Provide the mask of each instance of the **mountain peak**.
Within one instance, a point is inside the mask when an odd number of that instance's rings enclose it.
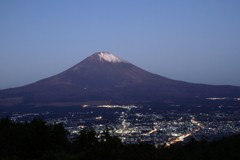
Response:
[[[97,52],[93,54],[92,57],[97,57],[99,61],[102,61],[100,62],[105,61],[115,63],[129,63],[123,59],[120,58],[108,52]]]
[[[59,105],[64,105],[68,106],[72,104],[80,105],[120,104],[145,104],[151,102],[154,104],[161,103],[178,103],[177,100],[181,103],[188,99],[196,100],[196,97],[203,98],[205,103],[205,98],[212,97],[240,97],[240,87],[230,86],[216,86],[200,84],[196,84],[179,81],[177,81],[148,72],[112,54],[108,52],[96,52],[79,63],[63,72],[51,77],[39,81],[25,86],[11,89],[0,90],[0,106],[23,105],[31,105],[33,104],[47,106]],[[200,99],[197,99],[196,103],[200,103]]]

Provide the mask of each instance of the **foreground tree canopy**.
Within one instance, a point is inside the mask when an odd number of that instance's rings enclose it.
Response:
[[[107,126],[101,136],[100,140],[96,138],[96,133],[93,128],[88,130],[84,129],[80,130],[80,134],[70,141],[67,138],[69,134],[62,124],[46,125],[46,122],[42,119],[34,119],[29,123],[18,123],[12,122],[8,117],[0,120],[0,159],[4,160],[70,160],[96,159],[103,160],[114,160],[112,159],[121,160],[135,159],[144,160],[161,160],[182,159],[186,160],[199,159],[225,159],[223,160],[232,159],[239,159],[240,155],[240,134],[225,138],[220,141],[207,142],[206,140],[199,141],[199,142],[193,139],[188,143],[184,145],[172,145],[169,147],[161,146],[157,148],[153,145],[140,143],[141,144],[135,144],[127,145],[123,144],[119,138],[115,136],[110,136]]]

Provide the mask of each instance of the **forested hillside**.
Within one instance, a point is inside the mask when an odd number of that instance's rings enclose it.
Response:
[[[200,141],[196,141],[193,139],[188,143],[184,145],[172,145],[168,147],[164,146],[155,147],[155,146],[148,144],[137,144],[127,145],[122,143],[118,137],[110,135],[107,127],[103,132],[99,140],[96,136],[96,132],[92,129],[88,130],[84,129],[80,131],[80,135],[71,140],[67,139],[69,133],[64,128],[62,124],[46,125],[46,122],[42,119],[34,119],[29,123],[18,123],[12,122],[8,117],[0,120],[0,159],[3,160],[77,160],[87,159],[112,160],[114,159],[119,160],[137,159],[142,160],[161,160],[182,159],[186,160],[199,159],[221,159],[225,160],[232,159],[239,159],[240,155],[240,134],[225,138],[219,141],[208,142],[204,139]]]

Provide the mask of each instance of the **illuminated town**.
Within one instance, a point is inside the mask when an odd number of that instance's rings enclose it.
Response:
[[[129,106],[112,105],[90,106],[86,105],[80,107],[79,111],[63,112],[54,112],[50,111],[26,113],[20,112],[13,112],[10,116],[13,121],[22,122],[29,121],[35,117],[43,117],[47,124],[63,123],[65,127],[70,133],[69,139],[70,139],[79,134],[80,128],[94,128],[99,137],[107,124],[111,134],[119,137],[124,144],[148,143],[153,144],[156,146],[168,145],[176,143],[186,143],[192,138],[199,140],[205,138],[210,141],[220,139],[221,137],[240,133],[240,109],[238,103],[236,105],[228,106],[220,105],[209,111],[195,111],[191,109],[182,109],[180,105],[170,105],[175,107],[175,109],[167,109],[163,110],[149,106],[143,106],[127,105]],[[220,100],[216,98],[209,98],[209,100]],[[198,110],[202,106],[195,105]],[[240,98],[236,98],[235,101],[239,102]],[[4,117],[3,113],[0,117]]]

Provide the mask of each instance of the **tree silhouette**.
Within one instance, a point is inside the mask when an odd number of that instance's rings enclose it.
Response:
[[[18,123],[12,122],[8,117],[0,119],[0,160],[43,160],[47,159],[52,160],[58,159],[63,160],[67,159],[71,160],[88,159],[101,159],[105,160],[120,159],[136,159],[140,160],[155,159],[168,160],[175,159],[182,160],[180,159],[188,160],[197,159],[195,160],[215,159],[219,160],[224,159],[239,159],[240,155],[240,134],[231,136],[218,141],[209,142],[204,139],[197,141],[195,139],[191,139],[186,145],[172,145],[168,147],[159,147],[157,148],[150,144],[143,143],[137,144],[132,144],[128,145],[121,143],[121,141],[116,135],[110,135],[108,126],[106,126],[101,135],[101,140],[98,140],[94,129],[81,129],[80,134],[70,141],[66,138],[69,134],[64,128],[63,124],[46,125],[46,122],[40,118],[33,119],[30,123]]]

